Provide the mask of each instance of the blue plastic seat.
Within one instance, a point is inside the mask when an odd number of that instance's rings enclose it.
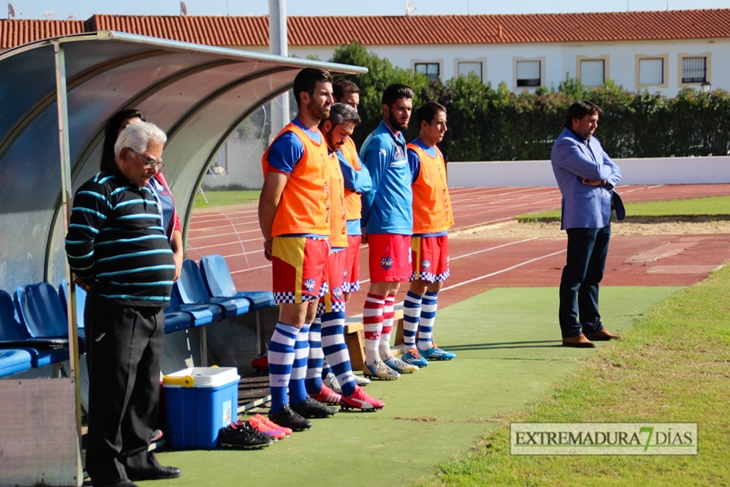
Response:
[[[193,314],[184,312],[179,310],[179,304],[175,300],[176,308],[173,308],[172,303],[174,296],[171,296],[171,302],[169,307],[165,309],[165,321],[164,330],[166,334],[173,333],[173,332],[189,328],[194,326],[194,319]],[[211,314],[211,320],[212,318],[212,312]]]
[[[5,349],[17,349],[25,351],[29,358],[29,366],[38,367],[67,360],[69,356],[68,347],[58,348],[58,346],[68,341],[48,340],[41,338],[32,338],[25,327],[16,319],[16,310],[11,297],[7,292],[0,290],[0,348]]]
[[[272,292],[264,291],[238,291],[235,286],[227,263],[223,256],[215,254],[213,255],[205,256],[201,259],[200,264],[201,273],[208,292],[211,296],[218,297],[241,297],[249,299],[253,305],[253,309],[257,310],[268,307],[274,306],[274,297]]]
[[[199,268],[195,261],[187,259],[183,263],[180,277],[173,287],[173,291],[181,304],[202,304],[215,305],[221,308],[223,318],[246,314],[251,308],[251,301],[245,298],[231,297],[213,297],[208,293]]]
[[[16,307],[20,323],[25,326],[31,338],[68,339],[68,328],[66,320],[66,315],[61,305],[60,298],[56,290],[50,283],[37,283],[18,287],[14,297]]]
[[[31,355],[29,351],[20,349],[0,349],[0,377],[2,377],[20,372],[22,372],[30,369],[32,365],[31,360]]]
[[[180,312],[188,315],[192,321],[192,324],[187,326],[202,326],[222,319],[222,311],[220,306],[205,304],[180,304],[179,300],[177,297],[178,293],[174,289],[178,285],[175,282],[171,296],[170,305],[166,311],[166,319],[167,321],[167,312],[176,313]],[[166,332],[168,325],[166,320]]]

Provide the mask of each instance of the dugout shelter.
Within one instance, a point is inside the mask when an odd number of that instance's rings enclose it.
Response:
[[[0,243],[0,289],[12,292],[18,286],[44,281],[56,285],[64,278],[70,279],[63,246],[73,191],[98,171],[106,121],[120,109],[137,108],[169,135],[164,154],[166,177],[175,196],[186,238],[195,195],[210,165],[230,134],[262,105],[290,89],[297,72],[304,67],[321,67],[335,74],[365,73],[364,68],[179,42],[110,31],[102,31],[41,40],[0,53]],[[68,438],[79,444],[78,383],[75,321],[70,313],[71,377],[66,379],[0,380],[0,416],[11,425],[14,412],[28,419],[22,422],[23,434],[34,439],[6,452],[0,485],[81,485],[79,447],[68,449]],[[62,427],[51,435],[46,434],[51,423]],[[0,441],[10,442],[7,428]],[[50,444],[38,444],[36,437]]]

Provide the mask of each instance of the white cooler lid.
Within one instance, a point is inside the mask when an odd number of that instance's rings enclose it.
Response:
[[[238,382],[240,378],[235,367],[192,367],[163,376],[163,385],[166,387],[215,387],[225,385],[234,382]]]

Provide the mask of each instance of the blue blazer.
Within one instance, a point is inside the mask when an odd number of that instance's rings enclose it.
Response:
[[[621,177],[621,171],[603,150],[599,141],[594,137],[589,138],[587,143],[565,127],[552,147],[551,158],[552,167],[562,196],[562,208],[561,229],[580,228],[602,228],[609,224],[611,212],[611,203],[613,190],[603,186],[591,186],[583,184],[582,179],[606,181],[612,186],[616,185]]]

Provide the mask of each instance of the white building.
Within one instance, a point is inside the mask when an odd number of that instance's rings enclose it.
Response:
[[[631,92],[642,89],[672,97],[682,88],[688,87],[730,90],[730,9],[560,14],[336,17],[288,17],[288,48],[290,55],[301,57],[312,55],[328,61],[338,46],[356,41],[398,67],[417,70],[444,81],[473,71],[484,83],[489,82],[495,87],[502,81],[513,91],[534,90],[538,87],[555,88],[567,77],[579,78],[585,87],[600,86],[607,78]],[[268,17],[216,17],[95,15],[84,21],[0,20],[0,51],[46,37],[99,30],[113,30],[174,40],[268,52]],[[229,140],[215,162],[225,170],[222,176],[211,176],[205,184],[218,185],[239,184],[249,187],[260,187],[261,177],[258,162],[268,142],[250,136],[245,140]]]
[[[328,61],[338,46],[356,40],[382,58],[388,58],[395,66],[419,70],[442,81],[473,71],[485,82],[490,81],[495,88],[503,80],[512,91],[533,90],[538,86],[555,87],[568,76],[580,79],[585,86],[599,86],[608,78],[630,91],[645,89],[672,97],[683,87],[698,87],[704,82],[711,84],[712,89],[730,89],[730,9],[703,10],[562,14],[359,17],[289,17],[288,22],[289,54],[301,57],[312,55]],[[268,17],[130,17],[97,15],[87,21],[87,28],[120,30],[154,36],[268,52]]]

